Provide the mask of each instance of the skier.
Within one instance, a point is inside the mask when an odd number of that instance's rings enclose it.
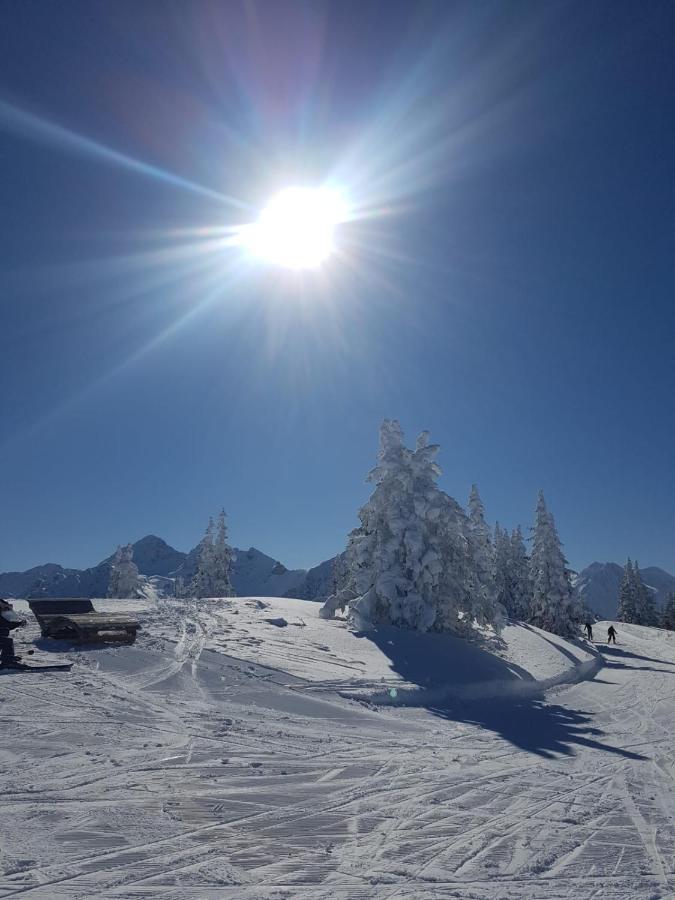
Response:
[[[12,630],[26,625],[26,620],[23,619],[14,612],[12,604],[4,599],[0,599],[0,668],[16,667],[19,663],[19,659],[14,655],[14,643],[10,635]]]
[[[587,633],[587,637],[589,641],[593,642],[593,635],[592,626],[590,622],[591,621],[587,621],[585,625],[585,629]]]
[[[612,643],[616,644],[616,631],[612,624],[608,629],[608,639],[607,644]]]

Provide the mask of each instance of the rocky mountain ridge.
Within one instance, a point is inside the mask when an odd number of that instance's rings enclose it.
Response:
[[[325,596],[330,584],[333,560],[328,560],[308,570],[303,569],[289,570],[279,561],[252,547],[247,550],[234,548],[235,557],[232,569],[232,583],[237,596],[288,596],[312,600]],[[106,597],[110,580],[113,554],[93,567],[82,569],[66,568],[50,562],[22,572],[0,572],[0,597]],[[177,550],[155,535],[148,535],[133,544],[133,559],[141,574],[150,579],[155,589],[165,593],[171,593],[174,579],[179,577],[188,582],[196,570],[198,558],[197,546],[187,553]]]

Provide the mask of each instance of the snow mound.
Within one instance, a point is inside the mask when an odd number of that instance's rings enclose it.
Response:
[[[534,691],[589,675],[597,668],[598,658],[591,645],[584,641],[573,642],[521,623],[507,624],[499,640],[493,637],[473,643],[450,635],[421,633],[384,626],[377,626],[361,632],[353,630],[345,620],[323,620],[318,605],[295,599],[265,597],[264,603],[258,598],[238,598],[227,601],[209,601],[218,612],[221,627],[210,634],[206,647],[280,671],[328,690],[358,690],[361,696],[378,699],[383,686],[396,688],[398,702],[403,696],[401,690],[459,690],[467,695],[498,695],[510,692]],[[269,628],[270,624],[279,625],[282,621],[297,628]]]

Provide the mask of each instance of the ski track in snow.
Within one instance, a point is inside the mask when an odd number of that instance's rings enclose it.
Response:
[[[276,617],[279,611],[269,599],[261,601],[161,602],[143,612],[143,629],[134,648],[67,650],[75,664],[70,674],[0,676],[0,780],[4,817],[0,832],[0,898],[75,900],[92,897],[245,900],[362,900],[445,900],[473,900],[664,900],[675,896],[675,634],[619,625],[619,648],[602,648],[605,663],[594,679],[549,691],[545,698],[460,701],[442,708],[379,708],[337,695],[344,687],[402,683],[393,675],[376,679],[358,653],[359,643],[339,623],[306,621],[305,627],[242,624],[232,603],[250,604],[251,616]],[[344,653],[317,638],[321,631],[344,642]],[[255,662],[262,635],[270,638],[264,654]],[[298,674],[306,663],[310,681]]]

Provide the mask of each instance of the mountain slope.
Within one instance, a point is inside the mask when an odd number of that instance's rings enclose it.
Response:
[[[168,576],[180,567],[186,558],[187,554],[172,547],[162,539],[154,535],[148,535],[133,544],[133,559],[141,574],[148,576]]]
[[[300,583],[291,590],[286,592],[284,596],[308,600],[323,600],[333,592],[334,574],[334,568],[337,557],[333,557],[306,571]]]

